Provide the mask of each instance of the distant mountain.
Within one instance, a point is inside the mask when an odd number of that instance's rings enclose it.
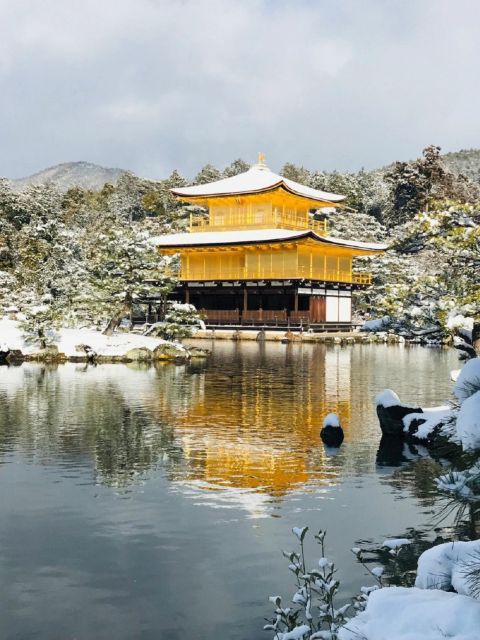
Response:
[[[443,159],[448,168],[453,172],[458,174],[460,173],[464,175],[474,182],[480,184],[480,149],[471,149],[467,150],[461,150],[457,152],[453,152],[443,155]]]
[[[117,180],[124,170],[117,168],[108,168],[87,162],[80,161],[78,162],[70,162],[57,165],[38,172],[30,176],[11,180],[13,187],[17,190],[21,190],[30,185],[35,185],[50,182],[56,185],[60,191],[65,191],[70,188],[76,186],[86,189],[97,190],[101,189],[106,182],[116,184]]]

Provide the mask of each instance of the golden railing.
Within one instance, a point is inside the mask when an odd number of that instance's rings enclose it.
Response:
[[[218,215],[211,214],[207,216],[192,214],[190,216],[190,231],[194,232],[238,230],[280,228],[295,230],[305,230],[310,229],[322,235],[327,235],[328,229],[327,220],[318,221],[312,219],[305,214],[290,212],[268,212],[264,213],[252,212],[247,212],[241,214],[237,213]]]
[[[205,265],[205,268],[198,268],[188,269],[184,267],[180,270],[179,279],[186,281],[243,280],[273,280],[296,279],[304,279],[365,285],[371,285],[371,273],[358,273],[346,271],[330,270],[323,271],[301,267],[284,269],[280,268],[252,268],[240,267],[232,269],[213,269]]]

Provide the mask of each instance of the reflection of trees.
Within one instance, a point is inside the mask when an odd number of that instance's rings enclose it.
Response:
[[[336,482],[340,468],[347,461],[328,458],[319,439],[319,432],[324,414],[334,411],[340,414],[346,433],[350,434],[350,352],[346,349],[302,348],[297,345],[271,349],[264,344],[230,344],[211,361],[178,366],[159,364],[154,368],[102,365],[98,367],[24,365],[17,370],[17,383],[13,384],[12,370],[8,370],[7,392],[0,396],[0,451],[12,442],[24,455],[33,456],[39,464],[77,464],[88,465],[92,458],[98,480],[113,485],[123,485],[160,463],[172,479],[200,480],[211,484],[281,494],[310,480],[331,484]]]
[[[410,544],[402,546],[397,555],[392,555],[387,547],[375,547],[362,553],[362,562],[371,567],[380,564],[385,568],[384,581],[390,585],[395,586],[412,586],[415,580],[418,558],[425,551],[433,546],[450,540],[448,528],[439,528],[435,530],[435,536],[433,540],[428,536],[426,532],[413,528],[409,528],[398,536],[410,540]]]
[[[73,371],[62,368],[32,365],[22,367],[22,382],[14,392],[0,394],[0,452],[6,452],[16,445],[27,458],[34,458],[36,463],[48,465],[60,463],[64,466],[84,465],[82,459],[93,459],[96,476],[99,481],[110,485],[123,486],[147,471],[160,459],[166,466],[178,464],[183,455],[176,440],[173,428],[155,420],[140,407],[132,407],[123,390],[115,381],[115,376],[101,384],[89,378],[91,370],[84,376],[79,375],[80,369],[76,369],[76,375],[66,380],[62,376]]]
[[[478,539],[480,529],[480,516],[475,503],[460,500],[453,496],[439,495],[436,480],[447,471],[441,464],[446,448],[427,450],[423,445],[405,442],[401,439],[382,437],[377,453],[377,464],[381,469],[391,467],[391,474],[382,478],[383,482],[388,484],[402,496],[408,490],[426,507],[435,507],[431,519],[431,528],[441,527],[447,537]],[[448,447],[449,460],[454,463],[454,468],[459,469],[469,468],[474,460],[470,452],[463,453],[457,448]]]

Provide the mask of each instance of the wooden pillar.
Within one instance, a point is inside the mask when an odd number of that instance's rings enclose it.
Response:
[[[298,295],[298,290],[297,287],[294,291],[294,311],[297,312],[298,312],[298,304],[299,300]]]
[[[190,300],[190,292],[188,288],[188,286],[185,290],[185,303],[189,304]]]
[[[246,287],[245,287],[243,291],[243,311],[247,311],[248,309],[248,291]]]

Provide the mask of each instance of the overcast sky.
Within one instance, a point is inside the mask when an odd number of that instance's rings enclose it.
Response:
[[[0,0],[0,175],[19,177],[61,162],[83,160],[129,169],[146,177],[164,177],[175,167],[190,177],[207,161],[221,167],[240,157],[252,162],[259,150],[266,152],[268,165],[277,171],[288,160],[309,168],[351,170],[381,166],[394,160],[415,158],[426,144],[437,143],[446,151],[480,146],[480,0]]]

